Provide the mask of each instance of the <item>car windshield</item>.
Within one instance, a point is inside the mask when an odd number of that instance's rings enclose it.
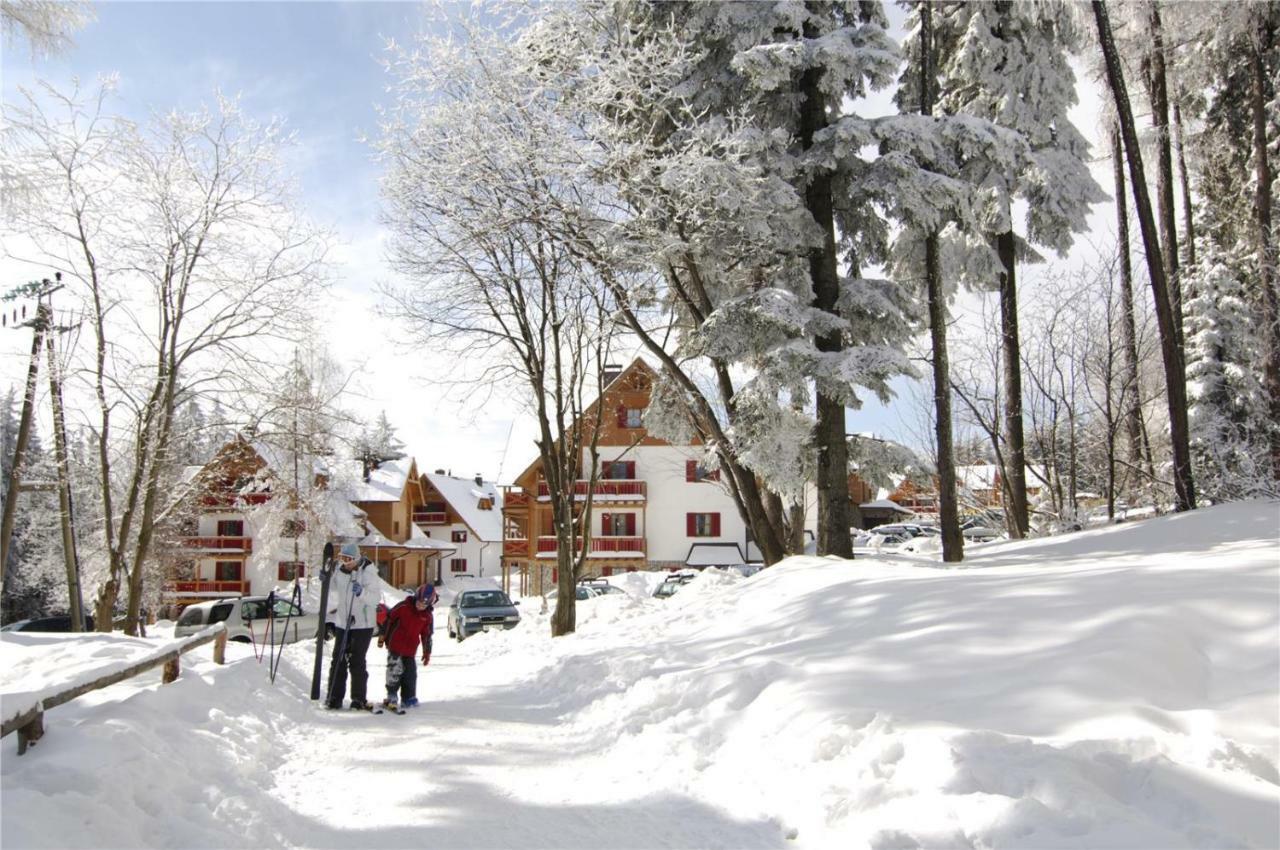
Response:
[[[469,592],[462,595],[459,607],[491,607],[510,606],[511,602],[504,592],[496,591],[485,591]]]

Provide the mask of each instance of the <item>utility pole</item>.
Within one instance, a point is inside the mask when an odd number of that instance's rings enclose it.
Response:
[[[85,623],[78,557],[76,548],[65,422],[62,394],[62,381],[53,332],[64,333],[71,330],[72,326],[55,326],[50,325],[46,334],[46,340],[54,435],[64,559],[67,577],[71,627],[72,633],[85,631]],[[45,293],[47,311],[52,319],[51,289]]]

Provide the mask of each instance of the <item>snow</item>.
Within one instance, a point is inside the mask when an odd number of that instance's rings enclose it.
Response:
[[[182,679],[160,687],[158,670],[48,712],[45,739],[19,760],[9,738],[0,770],[3,847],[667,847],[1076,848],[1275,847],[1280,823],[1280,604],[1280,508],[1253,501],[1050,538],[983,545],[957,569],[926,557],[794,558],[749,578],[709,568],[666,601],[648,596],[661,573],[631,573],[610,579],[628,591],[580,603],[577,634],[551,639],[548,614],[526,599],[519,628],[454,642],[444,636],[445,608],[438,608],[435,654],[419,680],[423,706],[402,717],[325,713],[307,701],[312,645],[290,645],[274,687],[248,646],[230,645],[227,667],[215,667],[205,647],[185,655]],[[0,694],[36,688],[108,645],[96,637],[40,636],[64,647],[48,664],[8,664],[17,634],[0,639]],[[371,648],[370,694],[380,693],[384,652]]]
[[[502,540],[502,498],[493,482],[484,482],[479,488],[473,478],[459,478],[439,473],[428,473],[424,475],[461,518],[481,540],[492,542]],[[492,499],[493,509],[481,510],[478,505],[480,498]]]
[[[368,481],[358,478],[352,487],[352,491],[348,498],[354,502],[374,502],[399,501],[407,483],[413,462],[412,458],[406,456],[400,459],[388,460],[370,471]]]

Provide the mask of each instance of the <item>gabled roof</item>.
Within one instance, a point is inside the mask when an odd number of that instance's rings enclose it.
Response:
[[[634,372],[643,372],[651,382],[656,380],[658,373],[642,358],[637,355],[627,367],[623,369],[607,384],[602,388],[600,394],[592,403],[585,406],[584,411],[593,411],[598,410],[605,395],[617,385]],[[513,480],[518,481],[522,479],[541,462],[541,457],[537,457],[519,474]],[[577,420],[572,425],[577,426]]]
[[[493,482],[482,482],[479,486],[473,478],[459,478],[439,473],[426,473],[423,477],[437,490],[453,510],[481,541],[491,542],[502,541],[502,498]],[[479,509],[479,502],[483,497],[492,500],[492,510]]]
[[[408,482],[415,462],[411,456],[401,458],[384,462],[370,472],[369,480],[365,481],[362,477],[355,484],[350,495],[351,500],[355,502],[394,502],[399,501]]]

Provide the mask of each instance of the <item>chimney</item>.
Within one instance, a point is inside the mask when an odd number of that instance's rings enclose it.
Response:
[[[439,469],[434,470],[434,474],[440,475],[444,475],[446,471],[442,468],[437,468]]]
[[[603,366],[602,381],[602,389],[612,383],[623,371],[621,366],[617,364],[606,364]]]
[[[475,484],[479,487],[484,485],[483,479],[481,473],[476,473],[474,477]]]

